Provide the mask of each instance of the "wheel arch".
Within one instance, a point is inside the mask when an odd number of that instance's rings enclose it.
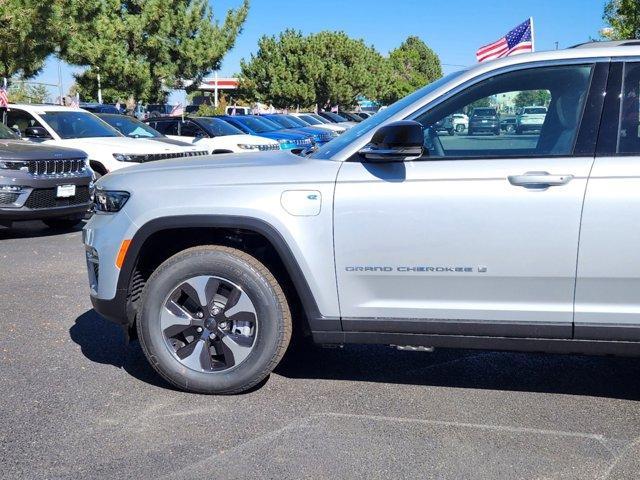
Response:
[[[116,295],[119,299],[121,322],[131,327],[134,323],[137,310],[137,303],[147,278],[157,265],[174,254],[192,246],[207,244],[221,244],[234,247],[252,254],[267,265],[281,283],[290,302],[295,325],[297,316],[303,320],[303,329],[307,334],[315,321],[320,320],[325,324],[328,319],[323,319],[319,311],[316,300],[296,259],[286,241],[277,229],[263,220],[251,217],[216,215],[189,215],[157,218],[146,223],[138,230],[132,239],[119,276]],[[159,249],[159,244],[165,247]]]

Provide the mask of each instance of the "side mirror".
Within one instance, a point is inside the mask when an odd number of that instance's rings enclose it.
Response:
[[[358,152],[369,161],[374,162],[398,162],[414,160],[420,158],[424,152],[424,129],[421,123],[413,121],[397,121],[382,127],[376,131],[370,143]]]
[[[51,138],[51,137],[47,130],[43,127],[26,127],[24,136],[28,138]]]

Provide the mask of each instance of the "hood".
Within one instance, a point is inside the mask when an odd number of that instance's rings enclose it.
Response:
[[[272,139],[263,137],[257,135],[243,134],[238,134],[236,135],[224,135],[211,138],[201,138],[193,141],[194,145],[198,145],[200,143],[205,143],[209,142],[214,143],[218,140],[224,140],[225,143],[240,144],[254,144],[258,145],[260,144],[267,145],[278,144],[278,142]]]
[[[294,130],[287,129],[285,130],[277,130],[268,132],[264,132],[257,135],[277,140],[283,139],[284,140],[302,140],[310,137],[310,135],[299,132]]]
[[[154,138],[149,138],[149,140],[160,142],[172,145],[185,147],[189,147],[193,146],[189,143],[182,141],[173,139],[166,137],[152,137]]]
[[[74,149],[51,146],[15,139],[17,140],[0,140],[0,160],[17,161],[48,160],[72,159],[85,158],[86,154],[82,151]]]
[[[153,190],[191,188],[198,186],[270,184],[274,183],[317,182],[329,181],[334,182],[340,162],[302,157],[286,151],[235,154],[221,154],[183,159],[172,159],[141,164],[114,171],[99,180],[97,187],[112,190],[121,190],[134,192],[138,189]]]
[[[89,138],[67,139],[50,141],[45,142],[61,146],[77,148],[87,152],[94,151],[98,151],[102,153],[147,154],[177,152],[184,152],[185,149],[192,150],[191,146],[183,146],[141,138],[137,139],[121,136],[123,137],[107,137]]]

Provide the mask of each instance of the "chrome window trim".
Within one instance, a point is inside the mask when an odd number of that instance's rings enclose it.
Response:
[[[463,90],[494,76],[515,71],[541,67],[603,63],[608,63],[614,60],[617,61],[619,57],[605,56],[607,57],[584,57],[560,59],[533,60],[528,62],[516,63],[488,70],[480,74],[474,73],[477,67],[471,69],[460,76],[411,105],[402,110],[379,125],[334,155],[331,160],[338,161],[345,161],[349,159],[368,143],[378,129],[390,123],[401,120],[411,120],[455,95]],[[640,59],[636,56],[631,58]]]

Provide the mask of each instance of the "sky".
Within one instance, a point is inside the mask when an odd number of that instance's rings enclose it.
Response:
[[[239,71],[240,60],[256,52],[260,36],[277,34],[287,28],[299,29],[305,34],[326,30],[342,30],[352,37],[360,38],[383,54],[399,46],[406,37],[413,35],[419,37],[440,56],[444,72],[448,73],[475,63],[475,51],[481,46],[495,41],[529,17],[534,17],[536,51],[555,49],[555,42],[563,48],[598,37],[603,24],[602,15],[605,0],[407,0],[382,1],[376,0],[251,0],[250,11],[242,33],[238,38],[235,47],[225,56],[219,76],[231,76]],[[58,85],[58,60],[52,57],[48,60],[42,73],[34,80]],[[223,19],[227,10],[239,6],[242,0],[210,0],[215,19]],[[83,69],[62,64],[60,69],[65,94],[73,82],[72,73]],[[177,91],[171,95],[169,102],[184,102],[185,93]],[[50,91],[53,99],[57,96],[58,88],[51,86]]]

